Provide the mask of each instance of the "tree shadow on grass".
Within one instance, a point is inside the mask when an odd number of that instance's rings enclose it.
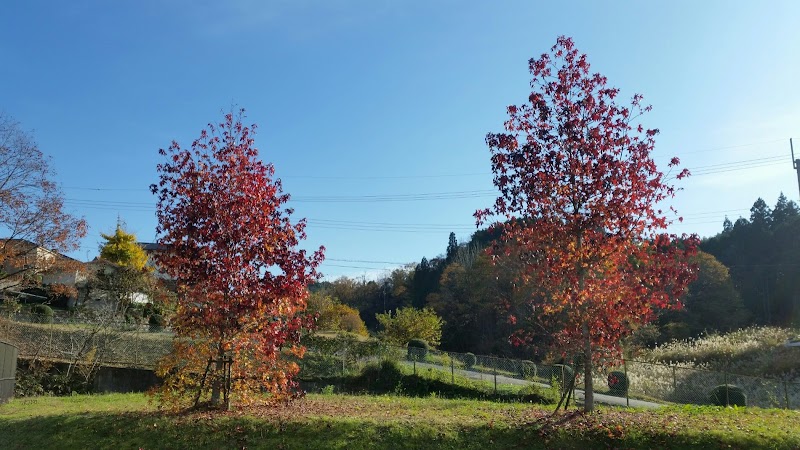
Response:
[[[462,450],[495,448],[526,449],[553,448],[729,448],[763,448],[765,443],[742,435],[732,436],[717,432],[703,433],[672,433],[654,421],[645,426],[615,428],[612,422],[601,420],[595,415],[572,412],[527,423],[512,425],[496,424],[490,419],[485,423],[460,424],[456,418],[451,423],[435,424],[413,419],[385,420],[375,417],[361,419],[347,416],[335,417],[256,417],[239,414],[168,414],[157,412],[133,413],[85,413],[52,415],[18,419],[0,418],[1,447],[5,449],[190,449],[226,449],[230,448],[267,449],[455,449]],[[798,442],[770,442],[769,448],[794,448]]]

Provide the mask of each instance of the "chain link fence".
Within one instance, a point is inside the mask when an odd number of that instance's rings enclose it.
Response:
[[[626,361],[620,366],[596,375],[594,381],[596,386],[608,385],[611,372],[624,373],[628,380],[627,397],[671,403],[709,405],[715,403],[711,396],[718,387],[727,386],[731,389],[738,388],[744,393],[747,405],[768,408],[800,409],[800,382],[786,378],[764,378],[695,368],[685,364],[668,364],[638,361]],[[624,394],[616,391],[615,395]]]
[[[309,341],[309,350],[301,363],[301,376],[316,377],[331,377],[358,373],[367,363],[387,359],[398,362],[414,373],[423,373],[427,370],[436,370],[450,374],[453,379],[457,376],[493,384],[495,391],[507,385],[523,386],[534,383],[542,387],[555,386],[564,389],[575,374],[572,366],[565,364],[538,364],[530,361],[442,351],[430,349],[392,347],[373,342],[367,343],[354,340],[337,342],[329,339],[325,347],[318,347]],[[625,361],[622,365],[596,373],[593,379],[596,399],[609,404],[609,396],[626,400],[618,404],[631,404],[630,400],[640,400],[653,403],[667,403],[709,405],[714,404],[712,394],[719,386],[723,386],[725,395],[737,388],[744,393],[747,405],[768,408],[800,409],[800,383],[795,380],[756,377],[692,368],[687,365],[632,361]],[[575,388],[581,390],[583,385],[581,372]],[[622,378],[629,380],[623,385],[619,384]]]
[[[100,319],[95,321],[73,320],[61,317],[51,323],[41,323],[41,318],[34,315],[16,315],[9,318],[0,318],[0,339],[18,347],[20,359],[36,360],[34,359],[75,364],[89,364],[110,366],[152,369],[160,358],[172,349],[172,333],[161,328]]]
[[[495,390],[510,386],[522,387],[534,383],[543,387],[554,386],[565,387],[574,374],[572,366],[539,364],[529,361],[430,349],[393,347],[374,340],[361,341],[354,336],[341,336],[334,338],[312,336],[303,343],[309,347],[305,357],[299,361],[301,377],[311,378],[332,377],[358,373],[368,363],[388,359],[398,362],[413,373],[432,370],[491,384]],[[160,358],[171,350],[173,334],[169,330],[158,327],[106,320],[89,321],[65,317],[54,318],[53,323],[36,323],[41,319],[33,314],[0,318],[0,340],[16,346],[21,359],[40,359],[58,362],[152,369]],[[712,404],[711,393],[719,386],[734,386],[744,393],[747,405],[774,408],[800,409],[800,379],[774,379],[699,369],[683,364],[668,364],[639,361],[625,361],[622,365],[596,373],[593,378],[596,394],[661,403]],[[616,383],[620,377],[628,380],[623,389]],[[583,385],[579,377],[577,389]]]

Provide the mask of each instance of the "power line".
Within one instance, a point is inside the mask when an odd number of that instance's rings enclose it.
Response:
[[[486,176],[492,174],[488,172],[474,172],[470,173],[444,174],[409,175],[383,176],[331,176],[309,175],[286,175],[279,178],[296,179],[318,179],[341,180],[347,180],[351,179],[358,180],[370,180],[393,179],[410,179],[433,178],[446,178],[472,176]]]
[[[364,260],[352,259],[344,259],[330,258],[326,258],[325,261],[349,262],[354,263],[359,263],[380,264],[384,264],[401,265],[412,264],[407,262],[387,261]]]
[[[345,265],[333,264],[327,264],[323,263],[322,268],[327,267],[348,268],[354,269],[375,270],[391,270],[388,268],[378,268],[374,267],[358,266]]]
[[[753,146],[773,143],[780,142],[785,142],[787,138],[783,138],[766,141],[755,142],[744,144],[739,144],[730,146],[726,146],[703,149],[686,152],[682,152],[679,156],[680,157],[684,155],[706,153],[721,150],[749,147]],[[669,156],[658,156],[664,158],[669,158]]]
[[[729,166],[734,165],[745,165],[747,164],[765,161],[774,161],[779,159],[784,160],[781,162],[785,162],[785,155],[776,155],[774,156],[766,156],[758,158],[753,159],[736,161],[724,163],[715,164],[700,166],[696,166],[691,169],[696,170],[702,170],[710,168],[716,168]]]

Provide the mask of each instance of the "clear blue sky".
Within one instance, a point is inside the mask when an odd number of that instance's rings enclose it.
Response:
[[[670,1],[658,2],[505,2],[440,0],[214,1],[61,1],[9,0],[0,11],[0,108],[34,132],[41,149],[51,157],[72,212],[86,217],[91,229],[76,257],[89,260],[96,255],[101,232],[113,231],[118,214],[144,242],[155,239],[154,199],[146,187],[156,180],[157,150],[175,139],[186,145],[234,103],[248,109],[248,121],[260,125],[256,141],[263,159],[274,163],[299,217],[309,217],[307,248],[323,244],[329,249],[323,271],[330,280],[344,274],[373,276],[392,262],[412,262],[444,252],[450,230],[465,241],[474,229],[473,212],[492,203],[489,153],[483,141],[487,132],[501,130],[507,104],[521,104],[529,95],[527,60],[548,50],[559,34],[570,35],[592,64],[628,97],[638,91],[655,107],[646,124],[662,129],[655,152],[661,163],[674,154],[698,174],[685,183],[674,204],[687,220],[673,230],[709,236],[719,232],[724,215],[749,217],[749,208],[759,195],[772,206],[781,190],[797,201],[799,188],[790,162],[788,137],[800,138],[800,44],[798,33],[799,2]],[[399,201],[372,201],[380,195],[409,196]],[[454,199],[428,194],[457,192]]]

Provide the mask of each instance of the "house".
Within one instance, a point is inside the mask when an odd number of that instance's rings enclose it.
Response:
[[[166,247],[158,243],[138,242],[138,245],[144,250],[147,255],[147,267],[150,267],[153,271],[154,276],[162,280],[172,280],[172,278],[162,270],[158,266],[155,261],[155,255],[166,250]]]
[[[8,238],[0,240],[0,292],[6,295],[11,295],[26,299],[40,300],[47,297],[26,291],[32,288],[42,286],[48,287],[61,286],[61,294],[66,297],[66,307],[73,306],[79,301],[79,292],[86,282],[87,278],[87,269],[85,264],[53,250],[48,249],[25,239],[17,239]]]
[[[88,284],[86,297],[81,305],[96,311],[106,311],[116,314],[123,310],[126,305],[145,305],[153,301],[150,295],[146,293],[147,289],[142,283],[141,279],[134,275],[127,275],[122,267],[112,262],[100,258],[96,258],[87,264],[92,276]]]

